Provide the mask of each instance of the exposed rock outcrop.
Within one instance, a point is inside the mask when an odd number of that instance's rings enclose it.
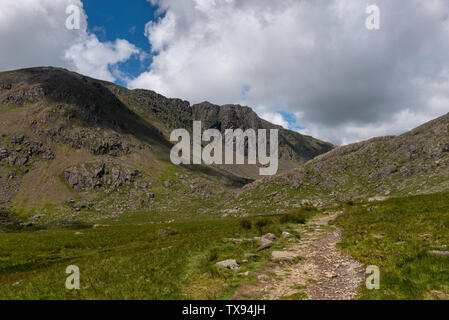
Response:
[[[114,163],[95,162],[93,163],[87,163],[80,166],[69,168],[65,170],[63,175],[69,186],[78,191],[87,191],[102,187],[115,188],[124,185],[130,185],[138,174],[138,170],[128,168]]]
[[[26,136],[22,134],[13,134],[13,135],[0,138],[0,161],[11,166],[23,166],[30,163],[35,159],[44,160],[53,160],[54,155],[51,149],[47,147],[41,142],[32,141]]]

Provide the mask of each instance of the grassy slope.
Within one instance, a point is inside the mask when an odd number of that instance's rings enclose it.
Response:
[[[393,199],[368,205],[356,205],[350,209],[336,221],[337,225],[344,228],[343,237],[341,248],[349,251],[354,257],[367,265],[376,265],[380,268],[381,276],[381,290],[371,290],[363,289],[360,294],[360,299],[428,299],[437,298],[431,291],[439,291],[449,295],[449,258],[432,256],[428,254],[428,250],[449,250],[449,193],[444,193]],[[378,239],[372,236],[384,236]]]

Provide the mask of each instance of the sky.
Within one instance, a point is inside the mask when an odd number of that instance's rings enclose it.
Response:
[[[150,89],[167,96],[189,100],[192,104],[207,101],[221,105],[233,103],[250,106],[263,118],[292,130],[341,145],[383,135],[400,134],[449,111],[449,0],[359,0],[182,0],[1,0],[0,12],[0,71],[37,66],[58,66],[133,89],[138,88]],[[65,10],[72,5],[80,9],[80,28],[73,30],[66,28],[66,20],[72,15]],[[373,16],[366,8],[374,4],[379,8],[379,28],[367,28],[365,21]]]

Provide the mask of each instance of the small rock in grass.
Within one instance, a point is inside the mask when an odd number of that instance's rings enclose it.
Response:
[[[377,235],[373,234],[375,235],[370,235],[374,238],[378,239],[382,239],[385,237],[382,235]]]
[[[388,199],[388,197],[384,196],[376,196],[374,197],[368,198],[368,202],[384,201]]]
[[[240,268],[240,265],[235,261],[237,260],[231,259],[227,259],[229,260],[225,260],[217,263],[214,265],[218,268],[226,269],[235,270]]]
[[[438,297],[438,298],[443,299],[449,299],[449,295],[444,293],[444,292],[439,291],[435,290],[431,290],[433,291],[430,291],[430,295],[431,294]]]
[[[287,238],[292,237],[292,234],[288,232],[285,231],[281,233],[283,234],[281,235],[283,238]]]
[[[30,218],[31,221],[37,221],[41,219],[43,215],[41,214],[37,214]]]
[[[449,251],[443,251],[433,250],[428,252],[429,254],[434,256],[449,257]]]
[[[259,257],[259,255],[251,253],[245,253],[244,256],[246,259],[254,258]]]

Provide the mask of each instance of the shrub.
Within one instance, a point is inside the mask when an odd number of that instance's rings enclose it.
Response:
[[[217,260],[219,255],[218,252],[219,251],[215,248],[210,251],[209,252],[207,256],[207,261],[209,262],[213,262]]]
[[[240,223],[240,224],[243,229],[247,229],[248,230],[252,228],[252,224],[250,220],[244,219],[246,220],[242,220]]]
[[[307,220],[310,216],[312,211],[316,210],[315,208],[311,207],[307,207],[299,210],[293,211],[283,215],[279,218],[280,223],[288,223],[305,224]]]
[[[270,219],[266,218],[262,218],[260,219],[259,219],[254,222],[254,226],[257,227],[257,228],[262,235],[263,231],[264,227],[268,225],[273,223],[274,222]]]
[[[313,206],[309,206],[311,205],[307,206],[306,206],[300,209],[299,211],[302,211],[311,212],[318,211],[316,210],[318,209]]]

